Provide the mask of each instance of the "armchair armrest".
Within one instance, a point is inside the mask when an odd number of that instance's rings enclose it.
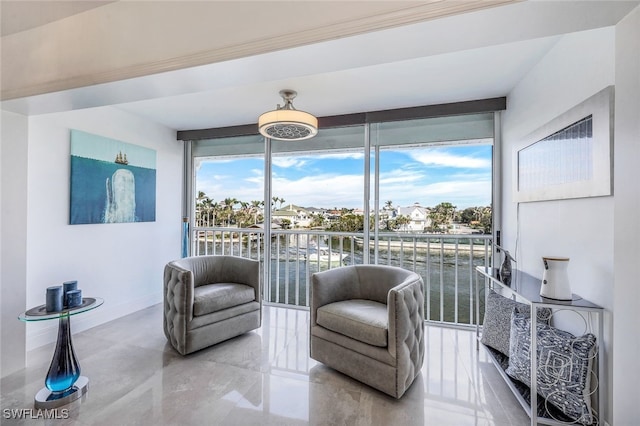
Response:
[[[416,274],[403,283],[391,289],[388,296],[389,328],[389,343],[388,348],[392,356],[398,360],[398,386],[409,386],[416,375],[416,369],[421,368],[423,361],[425,348],[424,341],[424,285],[421,277]]]
[[[164,307],[163,326],[165,335],[179,351],[184,351],[186,341],[187,323],[193,319],[194,286],[193,273],[173,262],[165,265],[164,274],[163,297]]]

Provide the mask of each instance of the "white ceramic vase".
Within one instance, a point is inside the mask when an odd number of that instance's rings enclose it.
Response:
[[[540,296],[547,298],[567,301],[572,300],[572,295],[568,275],[569,258],[563,257],[543,257],[544,270],[540,292]]]

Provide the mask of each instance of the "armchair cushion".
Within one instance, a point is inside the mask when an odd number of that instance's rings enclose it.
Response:
[[[369,300],[357,299],[352,299],[328,304],[317,309],[317,324],[335,332],[365,343],[379,347],[386,347],[388,343],[388,316],[387,305]]]
[[[194,316],[200,316],[219,311],[235,306],[250,302],[255,300],[255,289],[247,285],[232,283],[221,283],[215,284],[202,285],[194,288],[194,299],[193,310]]]

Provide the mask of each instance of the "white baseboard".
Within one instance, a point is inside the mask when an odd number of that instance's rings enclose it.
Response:
[[[77,333],[105,323],[156,304],[162,302],[162,292],[152,294],[132,300],[115,303],[110,300],[105,300],[103,305],[91,311],[73,316],[72,323],[72,333]],[[29,327],[27,324],[26,345],[26,350],[29,351],[48,344],[55,342],[57,338],[58,322],[54,320],[42,322],[40,327]],[[30,332],[30,328],[34,330]]]

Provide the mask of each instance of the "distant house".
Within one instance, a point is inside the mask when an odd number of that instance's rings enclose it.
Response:
[[[328,210],[326,209],[320,208],[310,207],[306,209],[309,215],[320,215],[324,217],[327,217],[328,215]]]
[[[431,225],[431,220],[429,217],[430,209],[426,207],[422,207],[419,203],[415,203],[411,206],[407,207],[399,207],[396,211],[395,217],[404,216],[409,218],[409,223],[402,225],[401,230],[405,231],[422,232]]]
[[[291,204],[279,209],[272,211],[272,220],[277,223],[284,219],[288,219],[293,227],[309,227],[311,220],[311,213],[303,207]]]
[[[250,225],[246,228],[257,229],[265,229],[265,224],[263,223],[258,223],[256,224]],[[281,229],[281,226],[277,224],[272,222],[271,229]]]

